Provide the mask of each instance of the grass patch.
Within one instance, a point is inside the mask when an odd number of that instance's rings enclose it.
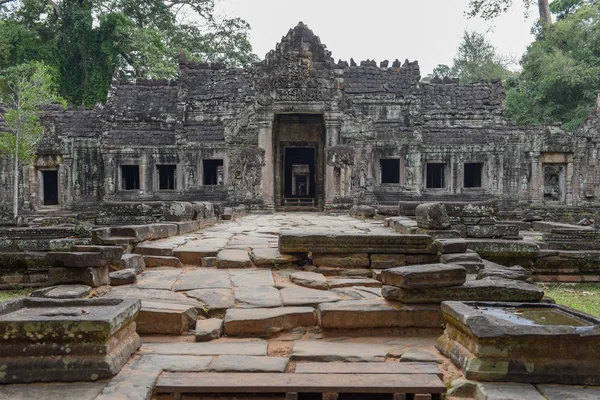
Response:
[[[34,289],[28,288],[29,289],[11,290],[0,290],[0,302],[8,301],[8,300],[16,298],[25,297],[29,297],[31,293]]]
[[[554,299],[559,304],[564,305],[597,317],[600,317],[600,284],[578,284],[574,285],[562,284],[553,285],[545,284],[540,284],[539,287],[545,291],[545,295]]]

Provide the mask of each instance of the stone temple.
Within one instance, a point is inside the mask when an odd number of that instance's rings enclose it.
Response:
[[[504,210],[517,210],[519,206],[557,205],[584,207],[597,203],[600,195],[599,141],[593,118],[578,133],[568,133],[555,126],[522,126],[511,123],[504,117],[504,92],[500,81],[464,85],[452,80],[421,81],[421,73],[417,62],[334,62],[332,55],[308,27],[301,22],[260,62],[247,69],[233,69],[220,65],[194,63],[181,56],[178,80],[143,80],[114,82],[106,104],[93,110],[49,111],[45,119],[47,130],[36,161],[24,174],[20,187],[24,211],[49,206],[75,210],[96,208],[102,201],[201,200],[245,204],[253,209],[276,210],[340,210],[358,204],[396,205],[400,200],[499,200]],[[10,162],[0,159],[0,203],[8,209],[12,198]]]
[[[600,231],[597,224],[600,189],[600,113],[596,110],[575,134],[553,126],[519,126],[504,118],[504,94],[500,81],[462,85],[450,79],[421,82],[418,63],[335,62],[317,37],[301,22],[260,62],[247,69],[192,63],[181,57],[178,81],[146,80],[114,82],[107,103],[92,110],[47,110],[44,118],[46,129],[34,165],[24,168],[20,190],[22,218],[16,223],[0,223],[0,290],[21,289],[24,297],[0,302],[0,399],[144,400],[183,399],[260,400],[456,400],[551,400],[600,398],[600,318],[555,303],[545,292],[551,283],[600,283]],[[9,159],[0,159],[0,211],[11,208],[12,186]]]

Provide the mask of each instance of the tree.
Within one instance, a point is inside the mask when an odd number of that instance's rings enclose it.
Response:
[[[453,70],[450,66],[443,64],[438,64],[433,70],[431,74],[429,74],[421,80],[425,81],[423,82],[427,82],[431,81],[434,77],[442,78],[442,79],[447,77],[450,78],[456,78],[456,77]]]
[[[7,132],[0,132],[0,152],[12,157],[14,162],[13,177],[13,217],[17,220],[19,207],[19,196],[18,189],[20,164],[28,164],[32,162],[35,156],[36,145],[42,136],[43,128],[40,117],[44,107],[54,103],[64,103],[56,94],[56,89],[52,79],[50,69],[42,63],[36,62],[28,64],[24,64],[6,69],[0,76],[0,101],[8,106],[4,118]]]
[[[441,78],[447,77],[452,78],[459,78],[462,83],[470,83],[483,80],[499,79],[506,79],[514,74],[508,68],[512,62],[505,57],[500,56],[493,45],[486,39],[485,35],[474,31],[472,32],[464,31],[462,40],[457,53],[453,60],[452,68],[442,64],[437,66],[430,76],[437,76]]]
[[[508,11],[513,4],[513,0],[470,0],[469,9],[467,15],[471,17],[480,16],[487,20],[493,19],[502,14]],[[549,0],[537,0],[540,21],[544,24],[552,24],[552,16],[550,10]],[[523,0],[524,5],[528,9],[533,5],[534,0]]]
[[[572,131],[578,128],[595,106],[597,95],[600,90],[600,30],[600,5],[583,5],[578,10],[539,32],[535,42],[530,45],[521,62],[522,72],[519,77],[507,83],[507,95],[506,104],[508,117],[520,123],[544,123],[549,122],[562,123],[564,128]]]

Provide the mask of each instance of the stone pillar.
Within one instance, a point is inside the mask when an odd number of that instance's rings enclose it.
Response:
[[[329,116],[325,115],[325,127],[326,133],[324,153],[325,171],[325,204],[332,204],[335,197],[340,195],[342,193],[341,182],[341,170],[326,163],[327,157],[327,152],[329,148],[338,145],[342,122],[338,118],[338,116]]]
[[[273,150],[273,121],[272,118],[269,120],[263,120],[258,123],[259,130],[258,139],[258,147],[265,150],[265,165],[262,169],[261,178],[262,191],[264,204],[272,206],[274,205],[273,174],[274,169]]]

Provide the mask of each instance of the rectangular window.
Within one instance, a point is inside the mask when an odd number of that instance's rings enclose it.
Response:
[[[158,190],[176,190],[176,165],[157,165],[158,181]]]
[[[121,190],[140,190],[140,170],[139,165],[121,165]]]
[[[482,187],[482,181],[483,163],[464,163],[464,188],[478,188]]]
[[[446,188],[445,171],[446,163],[427,163],[426,168],[426,187],[434,189],[437,188]]]
[[[400,183],[400,159],[380,159],[381,175],[381,184],[396,184]]]
[[[223,185],[223,159],[217,160],[203,160],[203,185]]]

